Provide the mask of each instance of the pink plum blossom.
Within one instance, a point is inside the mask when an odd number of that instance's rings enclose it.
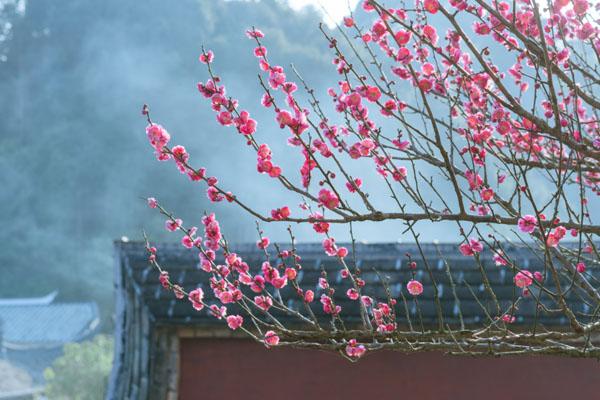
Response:
[[[208,51],[202,53],[199,57],[199,61],[205,64],[211,63],[212,62],[214,58],[214,54],[212,50],[208,50]]]
[[[261,238],[257,243],[257,247],[260,249],[265,249],[269,246],[270,242],[269,238],[265,237]]]
[[[267,310],[272,306],[273,302],[271,298],[263,295],[264,296],[256,296],[254,299],[254,303],[260,308],[265,311],[269,311]]]
[[[349,192],[354,193],[355,193],[357,189],[356,188],[360,189],[360,188],[362,185],[362,179],[358,178],[356,178],[351,182],[346,182],[346,186]]]
[[[504,314],[502,317],[503,322],[510,324],[515,322],[516,318],[513,316],[508,314]]]
[[[284,274],[287,279],[292,280],[296,279],[297,275],[297,272],[295,268],[289,267],[285,269]]]
[[[548,234],[547,241],[547,245],[551,247],[556,247],[566,234],[567,230],[562,226],[558,226],[560,227],[555,228],[552,232]]]
[[[361,300],[362,304],[366,307],[371,307],[373,304],[373,300],[371,297],[367,296],[361,296]]]
[[[260,30],[253,28],[251,29],[246,30],[246,34],[248,37],[249,38],[262,38],[265,36],[263,32]]]
[[[341,312],[341,306],[337,305],[334,305],[333,301],[331,297],[325,294],[322,294],[320,300],[323,306],[323,310],[326,314],[337,315]]]
[[[146,129],[146,133],[151,145],[158,151],[162,151],[163,147],[170,141],[170,135],[161,125],[155,124],[150,124]]]
[[[193,308],[199,311],[200,310],[204,308],[203,297],[204,299],[204,293],[202,289],[200,288],[196,288],[198,289],[193,290],[188,294],[188,298],[189,300],[192,304]]]
[[[522,289],[530,286],[533,282],[533,275],[530,271],[524,270],[517,273],[514,278],[514,282],[517,287],[522,288]]]
[[[327,208],[332,209],[336,209],[339,205],[339,199],[335,193],[327,189],[321,189],[318,196],[320,203]]]
[[[366,351],[366,349],[364,345],[360,344],[355,340],[357,339],[353,339],[349,340],[347,345],[345,349],[348,356],[354,358],[359,358],[363,356]]]
[[[415,280],[410,280],[407,284],[406,286],[409,293],[414,296],[417,296],[423,293],[423,286],[419,281]]]
[[[498,251],[495,251],[493,256],[493,260],[497,266],[504,266],[508,265],[508,262],[505,255],[501,250],[496,250]]]
[[[169,289],[170,280],[169,279],[169,273],[166,271],[161,271],[160,275],[159,276],[159,281],[164,289]]]
[[[172,232],[178,229],[182,226],[182,220],[180,219],[173,219],[175,220],[170,219],[166,221],[165,222],[165,227],[167,230]]]
[[[182,237],[181,242],[182,245],[187,248],[190,249],[193,247],[194,247],[194,239],[189,236],[185,235],[187,236]]]
[[[289,218],[289,217],[291,213],[289,207],[285,206],[280,208],[272,210],[271,213],[272,218],[276,220],[283,220]]]
[[[465,256],[472,256],[483,251],[483,245],[478,240],[474,238],[470,238],[468,242],[469,243],[464,243],[459,246],[459,249],[461,253]]]
[[[274,331],[270,330],[265,333],[264,338],[264,342],[267,347],[271,346],[275,346],[279,344],[280,340],[279,336]]]
[[[158,202],[154,197],[150,197],[147,199],[147,203],[150,208],[157,208],[158,204]]]
[[[225,317],[226,317],[227,312],[227,308],[224,306],[219,306],[215,304],[211,304],[209,308],[210,314],[214,317],[220,320]]]
[[[227,323],[230,329],[235,330],[242,326],[243,322],[243,317],[239,315],[230,315],[226,317]]]
[[[356,300],[359,298],[359,294],[357,290],[353,288],[349,288],[346,293],[349,299],[350,298],[352,300]]]
[[[524,216],[518,220],[518,226],[521,231],[525,233],[532,233],[535,229],[537,225],[537,220],[535,216],[531,215],[526,215]]]
[[[440,6],[438,0],[424,0],[423,4],[425,10],[432,14],[434,14],[438,12]]]
[[[304,301],[307,303],[309,303],[313,301],[314,299],[314,292],[311,290],[307,290],[304,295]]]
[[[481,190],[480,195],[482,200],[485,201],[489,201],[493,198],[494,194],[494,192],[491,188],[488,188]]]

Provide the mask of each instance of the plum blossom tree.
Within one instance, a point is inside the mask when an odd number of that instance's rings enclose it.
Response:
[[[191,181],[206,184],[206,194],[213,203],[225,201],[242,208],[261,223],[288,223],[291,245],[272,244],[259,225],[257,247],[266,254],[264,263],[257,269],[248,265],[224,238],[215,214],[209,212],[202,218],[203,234],[165,209],[154,197],[147,204],[166,216],[166,230],[182,234],[181,245],[198,252],[201,267],[210,277],[210,297],[199,288],[188,293],[170,280],[168,270],[159,265],[156,249],[146,240],[150,262],[157,268],[162,285],[179,298],[187,298],[196,310],[206,308],[232,330],[240,330],[269,347],[287,345],[334,350],[353,361],[378,348],[404,351],[443,350],[453,353],[508,355],[537,353],[600,357],[597,335],[600,330],[598,282],[586,267],[597,266],[600,258],[594,239],[600,232],[588,197],[600,194],[599,70],[600,34],[594,15],[600,7],[585,0],[557,0],[543,4],[533,0],[417,0],[390,7],[378,0],[364,0],[361,8],[371,16],[371,25],[363,29],[350,14],[335,35],[321,27],[340,80],[326,91],[334,108],[328,111],[298,72],[275,64],[267,54],[268,37],[253,27],[245,33],[253,43],[264,91],[260,104],[273,112],[276,126],[288,134],[287,143],[303,157],[296,171],[282,169],[268,144],[262,142],[259,124],[227,90],[214,69],[215,53],[203,49],[199,59],[207,68],[208,79],[197,87],[214,111],[217,123],[234,131],[241,143],[256,154],[256,170],[302,199],[298,207],[287,205],[264,211],[221,185],[217,177],[192,164],[192,158],[182,145],[171,145],[171,134],[151,120],[148,106],[142,110],[148,121],[146,133],[159,161],[172,161]],[[338,243],[330,233],[332,223],[347,226],[354,242],[351,226],[364,222],[396,221],[420,248],[419,224],[451,223],[456,225],[456,252],[474,259],[493,306],[482,308],[479,326],[444,325],[441,314],[437,326],[418,329],[400,322],[395,309],[430,290],[434,301],[439,300],[435,280],[428,289],[416,276],[404,283],[402,298],[365,296],[366,282],[352,259],[352,249]],[[352,284],[345,294],[361,308],[362,322],[352,327],[343,326],[343,308],[334,302],[335,283],[324,274],[319,280],[320,298],[297,281],[302,255],[297,254],[291,224],[310,224],[325,254],[338,262],[341,276]],[[497,268],[504,268],[514,284],[515,296],[508,306],[499,303],[480,257],[485,253],[492,255]],[[565,317],[566,328],[552,331],[537,321],[523,326],[515,322],[522,298],[533,297],[539,313]],[[506,251],[507,243],[516,241],[533,250],[544,261],[542,270],[530,271]],[[385,187],[392,201],[379,203],[368,192],[369,185]],[[286,286],[305,309],[290,309],[279,291]],[[357,162],[376,171],[376,180],[355,174]],[[574,310],[567,299],[575,296],[589,306],[589,313]],[[410,268],[415,271],[420,256],[427,272],[430,268],[422,253],[408,256]],[[293,316],[299,323],[288,327],[277,318],[275,311]],[[312,310],[319,308],[331,320],[325,325]],[[297,95],[299,88],[306,90],[306,105]],[[217,263],[217,254],[222,254],[225,263]]]

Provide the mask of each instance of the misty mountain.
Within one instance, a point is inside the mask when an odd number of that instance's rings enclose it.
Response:
[[[11,38],[2,44],[7,56],[0,66],[0,219],[4,225],[0,233],[0,267],[4,275],[0,283],[0,296],[36,296],[60,287],[62,300],[96,298],[106,306],[112,297],[112,240],[125,236],[138,240],[144,228],[153,240],[179,240],[165,234],[163,219],[147,208],[143,199],[152,194],[184,219],[196,225],[207,208],[217,211],[230,241],[255,240],[255,224],[234,206],[209,206],[203,185],[192,185],[170,164],[157,163],[144,135],[145,120],[140,113],[143,102],[150,105],[153,118],[169,129],[175,143],[186,145],[196,166],[205,166],[228,186],[252,200],[263,197],[257,189],[254,154],[247,150],[238,134],[217,124],[211,108],[197,92],[196,83],[206,79],[205,68],[197,60],[202,44],[216,51],[215,67],[230,91],[259,121],[259,128],[279,139],[283,150],[286,139],[275,125],[272,113],[261,108],[257,63],[251,52],[254,46],[243,34],[250,25],[260,27],[268,36],[270,55],[284,65],[292,61],[316,88],[336,80],[326,44],[318,28],[319,16],[309,10],[299,14],[272,0],[257,2],[226,2],[206,0],[127,2],[112,0],[100,2],[70,0],[52,1],[28,1],[24,14],[13,16]],[[280,205],[287,195],[271,188],[268,204]]]

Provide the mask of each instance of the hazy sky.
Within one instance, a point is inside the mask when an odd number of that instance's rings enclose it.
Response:
[[[323,15],[323,19],[330,27],[335,25],[335,23],[340,21],[344,16],[349,14],[348,9],[354,9],[359,0],[288,0],[289,5],[294,9],[300,9],[308,5],[314,5]]]
[[[318,10],[321,14],[325,23],[330,27],[335,27],[335,24],[340,22],[344,16],[349,15],[349,10],[353,10],[359,2],[359,0],[280,0],[281,2],[289,4],[290,7],[295,10],[301,10],[308,6],[312,6]],[[225,0],[228,1],[261,1],[259,0]]]

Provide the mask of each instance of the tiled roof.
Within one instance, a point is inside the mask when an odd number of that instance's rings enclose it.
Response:
[[[50,347],[61,346],[65,343],[80,340],[94,329],[99,320],[97,306],[93,303],[52,303],[44,305],[35,304],[27,305],[0,305],[0,319],[4,346],[12,348]]]
[[[466,324],[477,323],[485,316],[479,303],[488,308],[490,315],[497,315],[489,294],[482,282],[482,274],[473,257],[462,256],[458,251],[456,244],[422,244],[421,249],[424,253],[429,267],[428,271],[415,244],[384,243],[380,244],[356,244],[356,263],[362,272],[361,276],[367,283],[364,293],[378,300],[386,300],[385,290],[377,277],[378,273],[385,278],[392,296],[398,300],[396,312],[400,322],[407,322],[402,294],[408,298],[406,305],[411,319],[416,320],[419,313],[404,286],[412,276],[405,253],[411,253],[417,264],[416,278],[422,282],[425,288],[424,292],[418,299],[424,324],[433,324],[437,322],[436,306],[430,272],[437,285],[440,303],[445,323],[456,324],[459,319],[459,306]],[[138,242],[116,242],[117,252],[125,281],[123,285],[135,293],[148,308],[153,320],[168,324],[207,325],[215,321],[205,309],[200,312],[195,311],[187,300],[176,300],[171,292],[165,290],[160,286],[157,272],[147,261],[147,256],[143,244]],[[342,317],[346,320],[357,320],[361,317],[357,302],[349,300],[344,293],[350,286],[348,279],[341,279],[338,261],[324,254],[321,244],[300,244],[295,247],[301,259],[302,269],[299,273],[297,279],[301,288],[314,290],[317,300],[322,291],[316,286],[322,271],[326,271],[332,286],[336,288],[336,304],[343,306]],[[197,268],[198,260],[196,252],[184,248],[178,243],[157,244],[159,264],[170,272],[171,281],[184,287],[188,291],[199,286],[203,287],[209,304],[214,301],[208,282],[209,274]],[[489,280],[502,307],[509,307],[521,292],[513,283],[513,274],[510,268],[495,266],[490,251],[483,251],[480,258]],[[520,301],[516,315],[517,323],[527,323],[536,320],[547,325],[561,325],[567,322],[561,314],[539,312],[533,296]],[[508,256],[517,262],[522,269],[544,271],[543,260],[530,249],[506,244],[504,247]],[[258,250],[254,244],[231,245],[231,250],[241,256],[250,266],[251,272],[256,273],[265,259],[264,253]],[[569,305],[578,316],[593,312],[580,297],[570,294],[566,297]],[[281,293],[289,306],[303,311],[303,306],[288,284]],[[322,315],[321,304],[316,300],[311,306],[316,315]],[[541,294],[542,302],[556,308],[547,295]],[[588,272],[599,278],[600,272],[597,268],[588,268]],[[552,281],[549,277],[545,283],[547,288],[554,289]],[[447,261],[454,285],[453,289],[446,267]]]

